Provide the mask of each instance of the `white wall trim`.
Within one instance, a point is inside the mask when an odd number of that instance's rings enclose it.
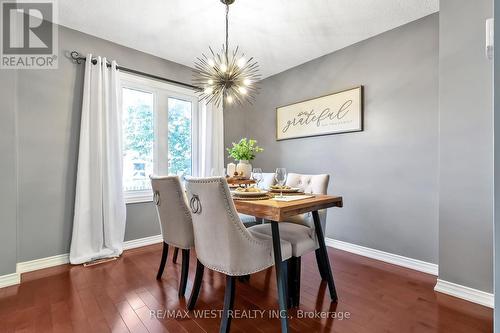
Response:
[[[494,308],[494,296],[493,294],[468,287],[450,282],[438,279],[436,285],[434,289],[435,291],[459,298],[475,303],[491,308]]]
[[[124,242],[124,250],[128,250],[140,247],[146,246],[163,242],[163,239],[161,234],[157,235],[134,240],[132,240]]]
[[[325,238],[325,245],[338,249],[356,254],[374,259],[419,271],[437,276],[438,274],[438,265],[436,264],[423,261],[398,255],[374,249],[350,243],[329,238]]]
[[[67,264],[69,263],[69,254],[62,254],[58,255],[39,259],[23,262],[17,263],[16,268],[16,273],[20,274],[50,267]]]
[[[69,263],[69,253],[49,257],[23,262],[17,263],[16,268],[17,274],[20,274],[37,270],[52,267]],[[161,234],[157,235],[134,240],[125,241],[122,249],[127,250],[158,243],[161,243],[163,239],[162,238]]]
[[[20,274],[16,273],[13,273],[11,274],[0,276],[0,288],[8,287],[9,286],[16,285],[20,283]]]

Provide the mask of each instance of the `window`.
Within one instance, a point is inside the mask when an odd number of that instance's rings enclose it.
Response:
[[[168,98],[168,169],[170,174],[181,175],[192,175],[192,103],[174,98]]]
[[[127,203],[151,201],[152,197],[149,175],[197,175],[197,166],[196,162],[197,146],[198,120],[197,114],[198,106],[198,99],[193,91],[158,81],[128,74],[122,73],[122,87],[123,153],[123,189]]]

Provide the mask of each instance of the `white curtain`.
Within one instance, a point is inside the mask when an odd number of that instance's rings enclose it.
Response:
[[[224,167],[224,148],[223,111],[222,107],[218,107],[212,103],[207,104],[202,101],[200,104],[200,114],[201,118],[200,129],[199,163],[199,176],[204,177],[215,175],[222,175]]]
[[[122,254],[125,228],[126,210],[122,187],[122,143],[120,95],[120,87],[116,61],[111,62],[111,67],[107,66],[106,58],[97,57],[97,64],[91,64],[92,55],[88,54],[86,59],[79,150],[76,192],[72,239],[70,254],[70,263],[78,264],[102,258],[117,256]]]

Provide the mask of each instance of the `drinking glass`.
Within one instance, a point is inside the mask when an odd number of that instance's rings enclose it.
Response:
[[[281,188],[284,184],[285,184],[287,176],[287,172],[285,168],[277,168],[274,176],[277,183]],[[280,192],[280,198],[283,198],[282,189]]]
[[[259,185],[263,179],[262,169],[260,168],[254,168],[252,174],[252,178],[255,182],[256,180],[256,185],[259,189],[260,186]]]

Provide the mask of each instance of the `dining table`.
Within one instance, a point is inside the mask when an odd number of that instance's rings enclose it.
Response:
[[[318,211],[321,210],[334,207],[343,207],[343,198],[339,196],[319,194],[310,194],[299,199],[281,200],[271,197],[262,200],[238,199],[233,200],[238,213],[254,216],[257,218],[266,220],[271,223],[272,237],[275,267],[277,283],[279,308],[281,324],[281,332],[289,332],[287,309],[288,311],[285,273],[282,264],[282,259],[279,228],[279,223],[287,221],[290,217],[301,214],[308,213],[312,213],[314,225],[319,247],[316,251],[316,257],[322,279],[326,280],[332,302],[337,302],[337,295],[336,291],[328,253],[326,248],[324,234],[321,225]]]

